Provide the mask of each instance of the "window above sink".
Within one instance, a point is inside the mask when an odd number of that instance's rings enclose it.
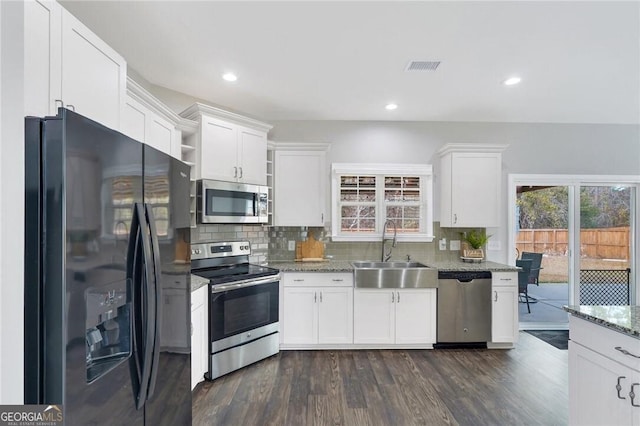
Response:
[[[432,166],[424,164],[378,164],[356,163],[333,163],[332,168],[332,208],[333,212],[332,241],[381,241],[384,223],[388,218],[396,223],[398,241],[429,242],[433,240],[432,191]]]

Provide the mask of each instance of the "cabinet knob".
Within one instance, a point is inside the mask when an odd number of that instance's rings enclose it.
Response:
[[[498,300],[498,295],[497,291],[494,291],[494,301],[497,302]]]
[[[631,389],[629,395],[631,399],[631,405],[635,407],[640,407],[640,404],[636,404],[634,399],[635,399],[636,394],[634,390],[634,389],[636,386],[640,386],[640,383],[633,383],[631,387]]]
[[[239,167],[239,176],[237,177],[242,178],[243,176],[243,168],[241,167]]]
[[[238,176],[238,167],[236,166],[234,166],[234,178],[237,178]]]
[[[620,385],[621,380],[626,378],[626,376],[619,376],[617,379],[617,383],[616,387],[615,387],[617,391],[617,395],[619,399],[627,399],[619,394],[622,389],[621,383]]]

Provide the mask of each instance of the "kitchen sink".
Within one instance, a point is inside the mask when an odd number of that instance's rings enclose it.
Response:
[[[354,270],[354,284],[356,288],[438,288],[438,274],[437,270],[418,262],[392,262],[358,261],[352,263]]]
[[[356,261],[351,264],[356,268],[379,268],[383,269],[390,268],[430,268],[422,263],[416,262],[404,262],[390,261],[386,262],[376,261]]]

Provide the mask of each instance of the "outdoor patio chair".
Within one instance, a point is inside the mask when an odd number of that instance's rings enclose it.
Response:
[[[516,261],[516,265],[522,269],[518,271],[518,290],[520,299],[520,303],[526,303],[527,305],[528,313],[531,313],[530,308],[530,303],[528,293],[529,278],[531,270],[531,266],[533,261],[530,259],[521,259]],[[524,296],[524,300],[523,300],[521,296]]]
[[[542,257],[542,253],[526,252],[522,252],[521,259],[524,260],[532,260],[531,268],[528,280],[529,284],[539,285],[539,275],[541,268]]]

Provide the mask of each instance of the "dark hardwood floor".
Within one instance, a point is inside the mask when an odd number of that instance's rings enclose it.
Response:
[[[522,331],[517,348],[509,350],[452,349],[418,350],[281,351],[278,355],[215,380],[199,384],[193,392],[193,425],[474,425],[566,425],[568,413],[568,379],[567,374],[568,352],[554,347]]]

